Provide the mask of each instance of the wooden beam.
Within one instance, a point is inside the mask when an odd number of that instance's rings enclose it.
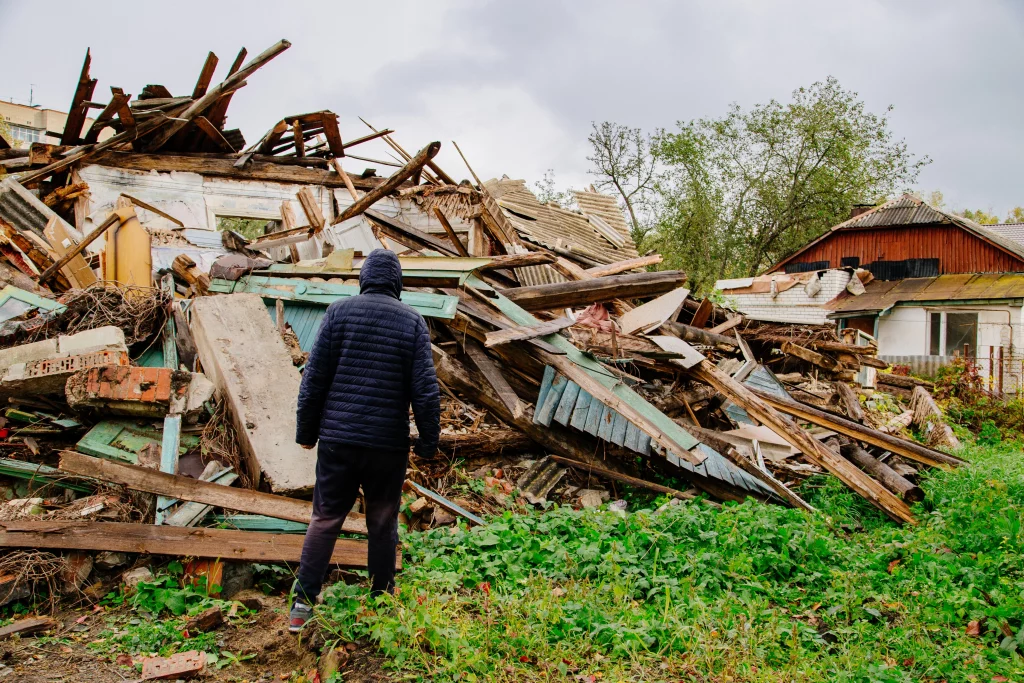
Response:
[[[328,148],[332,156],[336,158],[344,156],[344,150],[345,146],[342,140],[338,123],[338,116],[332,112],[328,111],[321,112],[322,125]]]
[[[367,208],[363,213],[379,227],[384,234],[414,249],[433,249],[449,256],[458,256],[457,252],[449,243],[442,241],[427,233],[419,230],[399,220]]]
[[[433,211],[459,255],[465,257],[470,257],[471,255],[458,237],[449,221],[440,208],[434,206]]]
[[[694,313],[690,324],[694,327],[701,329],[705,327],[714,310],[714,305],[708,297],[701,300],[697,309]]]
[[[795,400],[787,400],[753,389],[752,391],[762,400],[776,410],[847,436],[852,439],[885,449],[903,457],[935,467],[949,469],[965,464],[963,460],[916,443],[856,423],[847,419],[821,410]]]
[[[215,104],[210,109],[206,116],[216,127],[223,128],[226,118],[226,113],[233,94],[233,90],[219,98]],[[229,77],[238,72],[242,65],[247,55],[247,51],[243,46],[240,50],[227,73]]]
[[[477,272],[485,272],[504,269],[511,269],[541,265],[552,264],[556,259],[555,255],[545,252],[527,252],[529,253],[518,254],[498,255],[493,257],[490,263],[477,269]]]
[[[404,182],[421,170],[426,161],[434,157],[440,149],[440,142],[432,142],[421,150],[400,169],[391,176],[383,183],[374,188],[355,201],[331,222],[337,224],[361,214],[380,199],[395,190]]]
[[[883,486],[866,475],[847,460],[827,448],[789,418],[776,411],[771,403],[764,399],[764,394],[757,393],[717,369],[712,362],[705,361],[688,370],[695,378],[714,387],[717,391],[742,407],[755,419],[763,423],[800,451],[813,463],[831,472],[852,489],[880,509],[892,519],[898,522],[917,523],[907,504]]]
[[[233,153],[236,151],[220,130],[216,127],[204,116],[197,116],[192,120],[198,130],[202,132],[217,148],[224,152]]]
[[[312,502],[245,489],[234,488],[106,459],[97,458],[72,451],[61,451],[60,469],[66,472],[124,486],[131,489],[183,500],[208,504],[233,510],[308,524],[312,513]],[[343,531],[350,533],[366,533],[365,519],[358,515],[351,515],[345,520]]]
[[[97,142],[99,135],[107,126],[118,112],[130,101],[131,95],[126,95],[120,88],[111,88],[112,93],[112,97],[110,101],[103,110],[96,118],[83,139],[83,142],[89,144]]]
[[[4,640],[16,634],[23,636],[35,633],[42,631],[54,629],[60,625],[57,621],[48,617],[32,617],[19,620],[0,628],[0,641]]]
[[[867,451],[855,443],[841,445],[840,450],[842,455],[876,478],[880,482],[895,493],[899,495],[906,501],[911,503],[923,500],[924,494],[922,489],[900,475],[890,467],[876,458]]]
[[[83,240],[69,250],[57,261],[40,274],[38,282],[43,284],[62,268],[78,255],[84,251],[86,247],[94,241],[108,229],[120,220],[117,212],[112,212],[109,217],[82,239]]]
[[[160,526],[132,523],[52,520],[48,521],[0,521],[0,547],[23,547],[45,549],[105,551],[191,557],[216,558],[223,560],[296,563],[300,560],[304,536],[295,534],[272,534],[221,529]],[[364,568],[367,563],[367,542],[362,540],[338,539],[331,560],[332,564],[348,567]],[[396,567],[400,567],[400,556],[396,556]]]
[[[208,54],[194,88],[192,95],[193,100],[203,97],[207,92],[217,65],[219,60],[211,50]]]
[[[659,264],[664,260],[660,254],[654,254],[620,261],[605,265],[588,268],[585,272],[592,277],[600,277],[617,274],[627,271]]]
[[[302,209],[307,219],[309,225],[313,230],[314,234],[320,233],[326,225],[326,221],[321,210],[320,206],[309,187],[303,187],[296,195]]]
[[[592,474],[617,481],[636,487],[663,493],[680,500],[692,500],[699,499],[714,507],[721,507],[718,503],[704,499],[700,499],[697,495],[668,487],[641,479],[611,471],[597,466],[556,455],[549,455],[551,459],[560,464]]]
[[[706,331],[713,334],[721,334],[732,329],[744,321],[743,315],[737,314],[724,322]]]
[[[567,317],[557,319],[530,326],[519,326],[488,332],[483,346],[488,348],[515,341],[531,339],[560,331],[575,324],[575,321]]]
[[[791,355],[831,372],[843,369],[841,364],[831,358],[810,350],[792,342],[787,341],[781,345],[780,349],[783,353]]]
[[[846,383],[841,381],[833,382],[833,389],[838,396],[848,416],[856,422],[863,423],[865,416],[864,410],[860,403],[857,393]]]
[[[146,151],[156,151],[172,138],[176,134],[189,124],[194,117],[202,113],[217,102],[220,97],[242,86],[247,78],[278,55],[290,47],[291,43],[286,40],[281,40],[243,66],[235,73],[231,75],[200,98],[194,101],[181,113],[173,117],[170,123],[159,130],[145,145]]]
[[[709,330],[705,330],[681,323],[668,322],[662,325],[662,328],[674,334],[687,342],[720,348],[724,350],[735,350],[740,346],[738,341],[732,337],[714,333]]]
[[[657,295],[674,289],[686,281],[687,276],[679,270],[609,276],[574,282],[539,285],[502,290],[499,292],[526,310],[555,309],[585,305],[618,299],[625,299]]]
[[[468,356],[482,376],[487,380],[494,392],[503,403],[515,420],[524,415],[524,408],[517,395],[493,361],[475,339],[467,338],[464,342],[464,347]]]
[[[60,137],[60,145],[73,145],[78,143],[87,115],[88,108],[85,103],[92,97],[97,81],[98,80],[90,78],[91,53],[87,50],[80,75],[67,116],[63,131]]]

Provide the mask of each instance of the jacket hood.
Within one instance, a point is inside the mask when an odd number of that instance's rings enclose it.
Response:
[[[360,293],[372,293],[385,294],[399,299],[402,288],[402,275],[400,262],[397,255],[389,250],[379,248],[372,251],[362,264],[359,275]]]

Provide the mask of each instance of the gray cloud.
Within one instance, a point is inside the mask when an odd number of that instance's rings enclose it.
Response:
[[[785,101],[793,89],[834,75],[878,113],[892,103],[891,128],[917,153],[935,160],[921,175],[922,190],[941,189],[951,206],[1005,210],[1024,203],[1024,133],[1019,124],[1024,95],[1016,85],[1024,55],[1024,5],[1008,0],[823,3],[811,1],[626,2],[588,1],[348,4],[332,3],[175,3],[175,13],[147,3],[108,3],[102,13],[80,3],[59,2],[46,10],[74,29],[47,43],[44,57],[33,22],[49,23],[32,2],[0,2],[0,41],[7,56],[0,72],[0,97],[26,99],[30,82],[43,106],[66,108],[86,46],[91,45],[101,94],[114,84],[134,92],[155,79],[177,92],[189,91],[208,49],[218,53],[224,70],[243,41],[252,55],[285,36],[295,46],[251,79],[232,104],[231,121],[253,140],[284,114],[329,107],[341,115],[344,136],[354,137],[367,131],[355,116],[398,129],[398,140],[413,149],[435,138],[445,143],[440,162],[456,176],[468,175],[448,141],[458,140],[479,174],[539,178],[546,168],[555,168],[559,182],[577,185],[588,183],[585,140],[591,121],[609,119],[648,129],[673,126],[676,121],[721,114],[731,101],[747,106],[773,98]],[[387,158],[383,144],[364,150],[370,157]]]

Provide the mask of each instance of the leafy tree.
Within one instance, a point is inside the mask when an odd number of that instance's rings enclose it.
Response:
[[[655,158],[665,169],[656,186],[662,204],[650,245],[659,249],[666,258],[666,266],[686,269],[695,289],[708,292],[717,278],[753,275],[848,217],[852,205],[881,199],[912,184],[930,159],[913,157],[903,140],[894,140],[886,114],[871,114],[855,92],[844,90],[836,79],[832,78],[794,91],[790,103],[769,102],[745,110],[734,104],[723,118],[680,122],[675,132],[660,131],[653,140]]]
[[[588,158],[592,165],[591,174],[596,176],[595,185],[598,189],[614,191],[620,198],[629,216],[632,238],[638,247],[652,227],[653,215],[656,205],[657,160],[654,154],[651,136],[642,132],[640,128],[632,128],[610,122],[595,123],[588,137],[592,153]]]
[[[1024,207],[1018,206],[1008,212],[1005,222],[1008,223],[1024,223]]]
[[[994,214],[988,213],[980,209],[976,210],[967,209],[955,213],[961,216],[982,225],[998,224],[1000,222],[998,217]]]
[[[539,201],[544,204],[552,202],[563,208],[571,210],[575,208],[575,199],[570,189],[558,191],[555,179],[555,173],[553,169],[548,169],[544,174],[543,179],[534,183],[535,193]]]

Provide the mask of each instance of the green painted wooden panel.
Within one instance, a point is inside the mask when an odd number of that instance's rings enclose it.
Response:
[[[107,420],[97,424],[78,442],[77,448],[80,452],[98,457],[126,461],[134,464],[138,464],[138,453],[149,444],[160,444],[163,438],[162,429],[153,424],[135,420]],[[181,456],[199,445],[199,436],[190,434],[181,434],[178,452]]]

